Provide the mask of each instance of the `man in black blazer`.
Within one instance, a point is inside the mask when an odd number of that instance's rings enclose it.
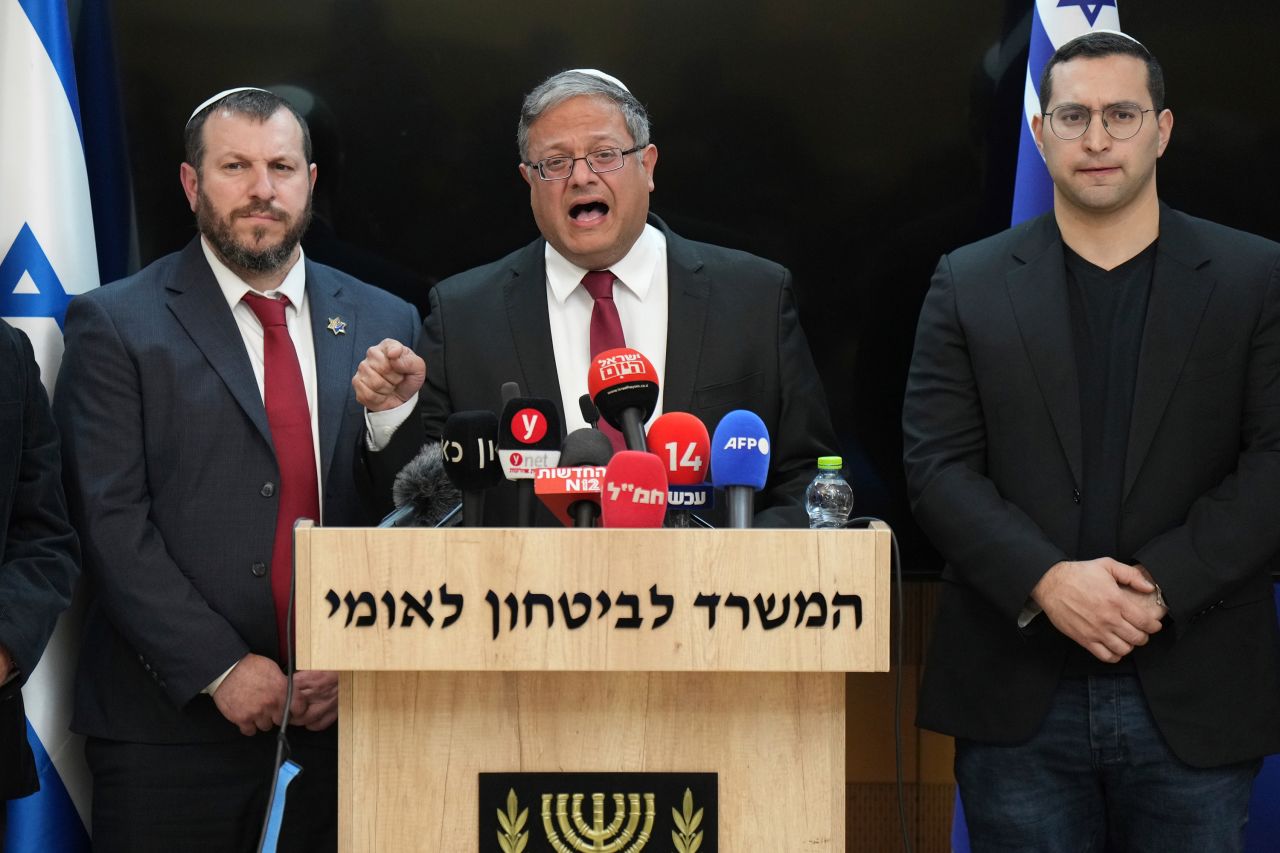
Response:
[[[354,525],[372,520],[353,490],[352,452],[364,422],[348,381],[365,349],[386,337],[406,335],[419,325],[416,310],[393,296],[303,257],[297,243],[306,227],[316,172],[305,123],[287,103],[267,91],[249,89],[220,94],[197,109],[186,129],[187,156],[180,175],[201,234],[186,247],[130,277],[73,299],[66,320],[66,350],[54,405],[63,433],[69,497],[95,599],[85,631],[72,728],[89,736],[86,750],[94,780],[93,835],[96,850],[253,850],[264,812],[286,685],[283,626],[291,571],[291,529],[298,516],[316,516],[325,525]],[[336,674],[299,672],[289,734],[294,758],[305,770],[289,788],[280,849],[321,850],[336,846]]]
[[[659,370],[662,410],[692,412],[713,432],[722,415],[738,407],[752,410],[765,421],[772,443],[768,484],[757,502],[757,526],[801,526],[807,523],[800,498],[820,456],[837,451],[823,391],[799,322],[789,272],[777,264],[738,251],[684,240],[648,211],[657,157],[644,107],[618,80],[596,71],[566,71],[547,79],[525,98],[518,131],[522,176],[530,188],[531,204],[542,238],[498,261],[445,280],[432,290],[430,310],[413,351],[392,340],[370,351],[353,381],[359,401],[369,409],[373,451],[365,454],[376,504],[388,510],[390,480],[427,438],[437,439],[444,421],[455,410],[502,410],[501,385],[515,380],[525,394],[554,400],[568,429],[583,425],[576,399],[585,391],[590,355],[587,331],[598,308],[580,281],[588,271],[608,271],[614,280],[612,297],[629,345],[648,356]],[[514,519],[513,490],[501,488],[486,503],[486,522],[509,525]]]
[[[52,633],[59,614],[67,607],[79,568],[79,550],[76,536],[70,525],[61,480],[58,436],[30,343],[23,333],[0,319],[0,848],[5,835],[6,800],[33,794],[39,786],[28,739],[21,687],[34,669]]]
[[[924,677],[918,724],[957,737],[956,772],[975,850],[1239,850],[1251,783],[1263,755],[1280,749],[1280,648],[1271,583],[1280,537],[1280,245],[1170,210],[1158,201],[1154,169],[1172,134],[1160,67],[1146,49],[1124,35],[1092,33],[1055,52],[1041,82],[1042,115],[1032,126],[1056,188],[1054,212],[943,257],[921,313],[904,408],[905,462],[915,515],[947,560],[942,598]]]

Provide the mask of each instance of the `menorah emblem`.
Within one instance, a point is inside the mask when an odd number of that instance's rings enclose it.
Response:
[[[553,814],[551,794],[542,794],[542,817],[548,841],[557,853],[639,853],[649,841],[655,818],[655,797],[653,793],[644,794],[643,828],[637,832],[641,818],[640,794],[633,793],[626,796],[616,793],[612,795],[614,810],[613,818],[606,827],[604,820],[605,794],[592,793],[592,825],[588,826],[582,816],[582,804],[584,794],[573,794],[570,808],[570,794],[555,794],[555,809]]]

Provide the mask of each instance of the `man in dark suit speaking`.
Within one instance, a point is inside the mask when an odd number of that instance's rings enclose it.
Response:
[[[20,688],[34,669],[54,629],[56,619],[70,601],[73,583],[79,572],[79,551],[76,537],[70,525],[61,481],[58,436],[31,346],[25,335],[0,319],[0,848],[4,847],[7,800],[29,795],[39,786],[27,733],[27,723]]]
[[[353,489],[351,456],[364,422],[349,379],[365,349],[388,336],[411,335],[419,320],[411,305],[303,256],[298,244],[308,222],[316,170],[306,124],[291,106],[269,91],[246,89],[219,94],[196,110],[188,124],[181,180],[200,232],[181,252],[160,259],[135,275],[73,299],[66,316],[66,349],[54,408],[63,431],[69,500],[95,594],[80,661],[73,729],[88,735],[86,754],[94,777],[93,838],[97,850],[250,850],[256,845],[272,770],[275,728],[284,714],[287,609],[292,571],[292,527],[300,516],[346,526],[370,521]],[[280,849],[322,850],[336,847],[336,673],[299,672],[289,734],[294,758],[306,771],[289,788]]]
[[[646,110],[621,82],[598,71],[566,71],[547,79],[526,97],[519,122],[520,173],[529,187],[532,210],[542,238],[498,261],[440,282],[431,295],[431,307],[414,350],[390,340],[369,351],[353,380],[358,399],[369,411],[371,453],[366,454],[379,508],[389,508],[389,481],[428,436],[435,439],[450,412],[478,409],[500,412],[502,383],[516,381],[525,394],[554,400],[568,429],[584,426],[577,399],[587,391],[587,370],[596,351],[624,343],[648,356],[660,378],[660,411],[688,411],[701,418],[711,431],[726,412],[741,407],[761,415],[773,441],[767,489],[757,502],[756,525],[805,525],[800,499],[818,456],[837,450],[822,389],[797,316],[790,273],[779,265],[741,252],[685,240],[648,212],[659,150],[650,141]],[[485,502],[489,523],[512,523],[510,494]]]
[[[1046,65],[1033,130],[1054,184],[1054,212],[943,257],[921,313],[904,409],[905,461],[914,514],[947,560],[941,604],[924,677],[918,723],[956,737],[956,772],[975,850],[1239,851],[1251,786],[1263,755],[1280,749],[1280,649],[1271,580],[1280,540],[1280,245],[1171,210],[1156,196],[1156,165],[1173,131],[1160,66],[1142,45],[1120,34],[1093,33],[1062,45]]]

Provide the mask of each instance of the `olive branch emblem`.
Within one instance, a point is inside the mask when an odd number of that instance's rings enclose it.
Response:
[[[696,853],[702,845],[703,833],[698,829],[703,819],[703,808],[698,808],[695,813],[692,792],[687,787],[683,799],[683,811],[672,808],[673,820],[677,829],[672,831],[672,837],[677,853]]]
[[[518,801],[514,789],[509,789],[506,813],[502,809],[497,810],[497,817],[501,830],[497,833],[499,845],[503,853],[523,853],[528,843],[528,832],[523,830],[526,824],[528,816],[528,809],[519,810]]]

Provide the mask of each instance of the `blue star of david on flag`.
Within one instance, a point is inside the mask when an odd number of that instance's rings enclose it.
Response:
[[[1094,26],[1103,8],[1108,7],[1116,8],[1116,0],[1058,0],[1058,8],[1078,6],[1086,18],[1090,27]]]
[[[5,256],[0,262],[0,317],[53,317],[61,330],[63,326],[67,307],[70,299],[46,254],[28,224],[24,223]],[[35,292],[17,291],[25,273],[36,288]]]

